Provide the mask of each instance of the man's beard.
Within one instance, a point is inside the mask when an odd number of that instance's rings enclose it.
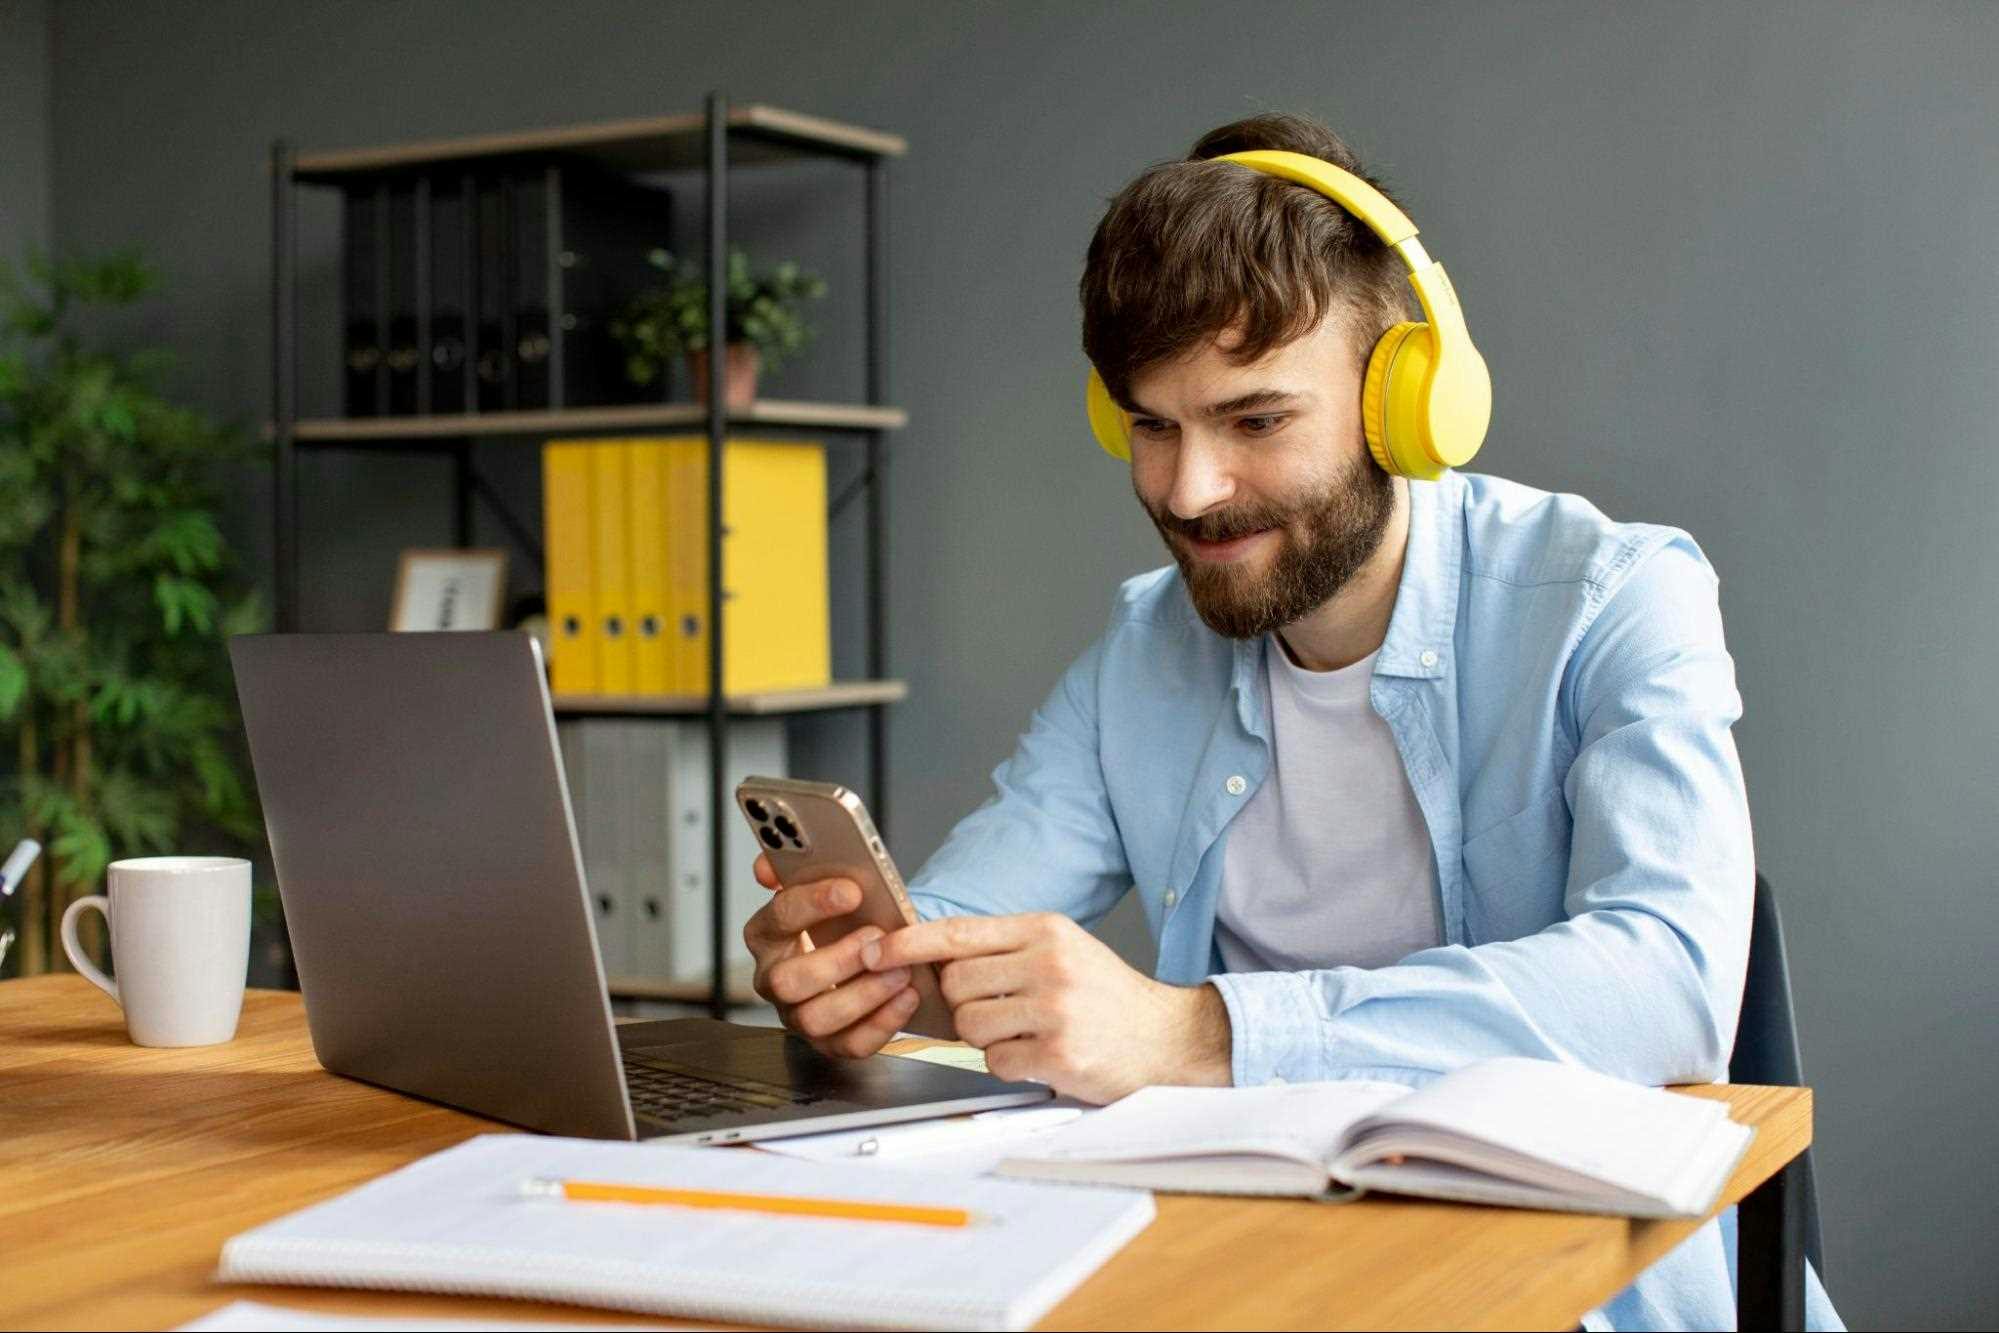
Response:
[[[1228,638],[1249,639],[1281,629],[1319,608],[1347,585],[1379,547],[1394,510],[1393,478],[1362,454],[1340,479],[1288,506],[1246,505],[1185,520],[1145,505],[1180,569],[1194,607],[1211,630]],[[1267,529],[1273,529],[1280,544],[1265,573],[1257,573],[1247,561],[1212,562],[1195,559],[1173,536],[1219,542]]]

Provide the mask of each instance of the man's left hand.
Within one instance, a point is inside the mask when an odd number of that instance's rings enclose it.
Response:
[[[1176,987],[1144,977],[1068,917],[1053,912],[1011,916],[943,918],[902,928],[862,948],[863,964],[877,972],[924,963],[939,963],[940,987],[961,1038],[985,1051],[990,1072],[1007,1080],[1033,1079],[1063,1094],[1103,1104],[1149,1084],[1227,1085],[1231,1080],[1229,1019],[1219,992],[1210,986]]]

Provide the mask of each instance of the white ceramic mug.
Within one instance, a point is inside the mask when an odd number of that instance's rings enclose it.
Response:
[[[122,1005],[131,1039],[141,1046],[193,1046],[228,1042],[235,1033],[247,979],[252,868],[246,859],[222,857],[152,857],[115,861],[108,868],[108,897],[96,894],[71,903],[61,920],[61,940],[72,966]],[[94,907],[104,912],[109,923],[115,980],[95,967],[79,945],[75,926],[82,911]]]

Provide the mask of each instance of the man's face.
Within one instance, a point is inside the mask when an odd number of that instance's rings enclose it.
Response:
[[[1194,606],[1210,629],[1229,638],[1251,638],[1280,629],[1320,607],[1348,583],[1378,548],[1394,510],[1393,480],[1368,454],[1360,419],[1360,375],[1348,333],[1330,318],[1309,333],[1247,365],[1234,365],[1225,354],[1236,340],[1229,331],[1178,360],[1149,367],[1131,383],[1133,486],[1183,573]]]

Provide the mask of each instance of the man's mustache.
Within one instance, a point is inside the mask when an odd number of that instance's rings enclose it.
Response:
[[[1170,513],[1153,512],[1152,517],[1162,532],[1204,542],[1224,542],[1286,524],[1289,520],[1289,514],[1266,507],[1209,513],[1196,519],[1182,519]]]

